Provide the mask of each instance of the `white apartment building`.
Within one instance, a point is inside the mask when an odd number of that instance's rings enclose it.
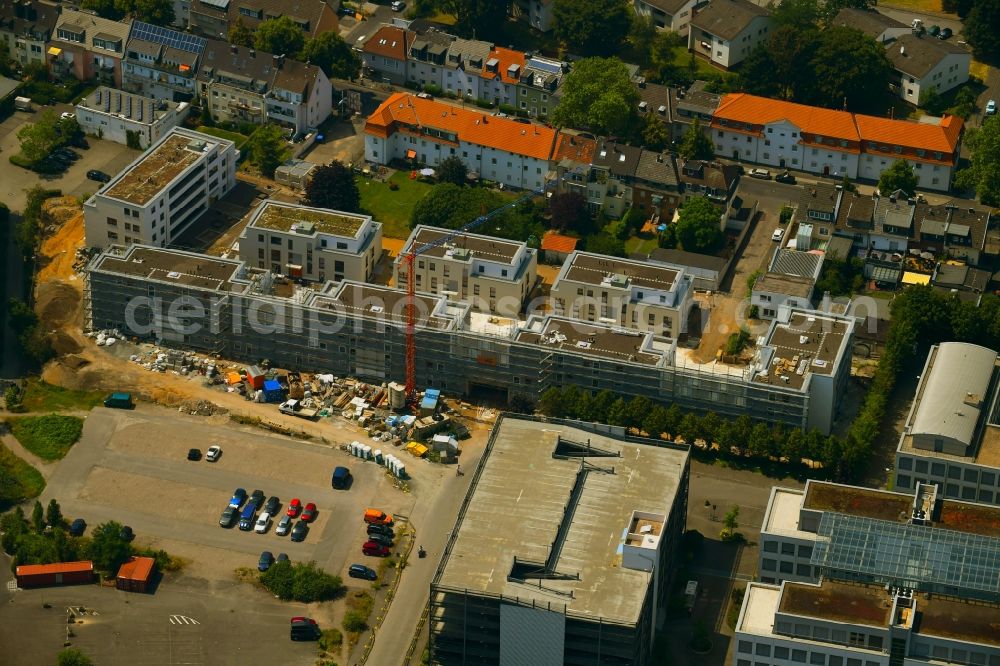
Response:
[[[743,61],[762,43],[769,37],[775,25],[767,9],[747,0],[711,0],[705,7],[694,12],[688,34],[688,50],[706,58],[713,63],[724,68],[731,68]]]
[[[531,27],[543,32],[547,32],[552,29],[554,0],[515,0],[511,6],[511,15],[519,19],[528,23]]]
[[[634,0],[633,5],[636,14],[650,18],[657,28],[676,32],[683,36],[688,34],[692,14],[706,4],[708,0]]]
[[[656,335],[674,338],[686,331],[688,317],[692,304],[692,279],[682,267],[628,260],[574,250],[564,263],[551,289],[554,313],[572,318],[652,332]]]
[[[893,85],[901,98],[916,106],[920,104],[922,95],[929,90],[934,90],[940,94],[948,91],[968,81],[972,55],[968,50],[946,40],[912,34],[906,34],[897,38],[895,43],[887,47],[887,54],[895,69],[899,78]]]
[[[103,86],[81,99],[76,106],[76,119],[85,133],[128,146],[130,134],[134,136],[139,148],[146,149],[168,133],[174,127],[181,125],[191,109],[187,102],[178,103],[161,99],[153,99],[132,93]]]
[[[321,282],[328,280],[366,282],[371,279],[382,251],[382,225],[369,216],[266,200],[255,210],[239,238],[239,256],[248,265],[291,277]]]
[[[517,318],[537,279],[537,251],[524,243],[471,233],[462,233],[442,242],[443,238],[452,234],[450,230],[420,225],[414,229],[394,263],[394,277],[397,285],[405,285],[407,280],[405,256],[412,250],[431,245],[414,259],[414,276],[416,289],[422,292],[449,296],[449,300],[468,302],[474,310]]]
[[[508,118],[492,116],[480,110],[473,110],[406,93],[394,93],[368,119],[365,126],[365,160],[377,164],[389,164],[393,159],[434,166],[447,157],[456,156],[483,179],[520,189],[540,189],[544,186],[557,131],[544,125],[520,123]]]
[[[782,309],[796,309],[809,310],[813,308],[813,292],[823,264],[823,255],[780,247],[775,250],[766,271],[757,277],[751,291],[751,305],[758,307],[759,317],[766,320],[775,319]],[[801,230],[808,225],[799,224],[796,228]]]
[[[179,235],[200,217],[211,204],[226,195],[235,185],[236,164],[239,154],[233,142],[182,128],[175,127],[84,203],[85,237],[87,247],[105,248],[111,245],[128,245],[134,243],[163,247],[176,240]]]

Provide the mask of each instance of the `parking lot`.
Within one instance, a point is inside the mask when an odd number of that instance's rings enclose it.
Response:
[[[86,179],[86,171],[94,169],[113,175],[119,172],[139,155],[139,151],[130,149],[123,145],[87,136],[90,149],[73,149],[80,154],[80,158],[61,174],[52,176],[39,174],[11,164],[7,157],[18,153],[21,147],[16,134],[21,127],[32,122],[46,109],[53,109],[58,113],[74,110],[70,105],[61,104],[47,107],[37,107],[34,113],[16,112],[0,124],[0,152],[4,156],[0,161],[0,179],[3,183],[0,189],[4,194],[4,202],[13,210],[22,210],[25,202],[24,190],[39,184],[52,189],[60,189],[64,195],[80,196],[95,192],[102,184]]]

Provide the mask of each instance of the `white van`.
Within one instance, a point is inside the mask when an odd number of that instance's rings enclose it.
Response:
[[[255,532],[263,534],[268,530],[271,524],[271,516],[266,512],[262,512],[258,517],[255,527]]]

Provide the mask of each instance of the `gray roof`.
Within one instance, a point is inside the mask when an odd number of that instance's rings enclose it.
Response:
[[[675,93],[675,109],[687,111],[694,115],[710,115],[715,112],[721,102],[721,95],[707,90],[708,82],[701,80],[695,80],[687,90],[681,89],[672,89]]]
[[[457,38],[450,45],[446,59],[446,65],[452,67],[456,67],[460,64],[463,68],[469,66],[470,61],[478,61],[478,65],[470,65],[474,69],[480,69],[488,59],[493,47],[490,43],[479,40],[472,40]]]
[[[831,22],[833,26],[844,26],[856,29],[874,38],[881,36],[886,29],[910,29],[908,26],[876,11],[870,11],[853,8],[842,8]]]
[[[202,63],[198,75],[198,80],[209,81],[222,76],[236,84],[241,83],[267,89],[277,88],[303,94],[308,99],[312,85],[320,71],[318,67],[287,59],[279,60],[272,54],[236,46],[217,40],[208,40],[202,56]]]
[[[635,173],[635,177],[651,183],[667,186],[677,186],[678,180],[672,154],[668,152],[659,153],[648,150],[642,150]]]
[[[114,21],[100,17],[91,13],[64,7],[56,23],[56,30],[52,35],[52,41],[62,44],[81,46],[78,42],[63,40],[58,37],[57,31],[64,26],[75,32],[83,29],[86,35],[84,47],[93,48],[93,37],[99,33],[104,33],[121,42],[123,51],[131,30],[132,20]]]
[[[101,87],[84,97],[77,105],[77,109],[89,109],[99,113],[110,114],[123,117],[135,122],[151,124],[170,110],[177,108],[179,103],[162,99],[154,99],[138,94],[112,88],[105,86]]]
[[[691,21],[692,25],[724,40],[732,40],[748,27],[751,22],[758,17],[769,16],[769,12],[764,8],[759,6],[748,0],[711,0],[711,2],[694,16]]]
[[[780,248],[776,250],[769,268],[769,272],[785,275],[796,276],[815,280],[821,268],[824,255],[784,248]]]
[[[918,387],[914,410],[908,425],[908,435],[934,435],[953,439],[971,445],[981,409],[967,402],[970,393],[980,404],[984,403],[998,354],[990,349],[973,344],[957,342],[944,342],[932,349],[926,369]]]
[[[811,297],[815,286],[815,279],[777,273],[767,272],[758,277],[754,283],[752,291],[773,293],[807,299]]]
[[[613,174],[630,178],[635,176],[641,152],[640,148],[603,139],[598,142],[592,164],[607,169]]]
[[[688,0],[644,0],[645,3],[662,11],[671,16],[675,15],[679,11],[687,4]]]
[[[677,266],[697,268],[720,272],[726,267],[728,260],[721,257],[690,252],[676,249],[656,248],[647,256],[649,261]]]
[[[715,163],[696,160],[692,160],[685,162],[681,162],[678,166],[680,181],[696,190],[703,189],[714,191],[727,192],[731,189],[739,177],[739,169],[737,165]]]
[[[33,0],[29,2],[14,0],[0,0],[0,29],[9,31],[18,36],[28,35],[34,38],[41,37],[45,39],[49,39],[57,21],[60,7],[54,4]]]
[[[663,85],[652,83],[643,83],[637,87],[640,101],[646,103],[645,114],[658,114],[661,106],[664,110],[662,115],[665,120],[669,119],[670,99],[670,95],[671,89]]]
[[[896,70],[918,79],[922,78],[932,71],[946,56],[954,54],[967,56],[971,63],[971,53],[947,40],[942,40],[928,36],[919,37],[911,33],[900,36],[895,43],[887,47],[887,55]]]

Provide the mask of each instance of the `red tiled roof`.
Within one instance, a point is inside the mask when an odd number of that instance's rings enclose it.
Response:
[[[433,128],[457,135],[460,141],[493,148],[542,160],[549,160],[557,134],[556,130],[542,125],[522,123],[430,99],[421,98],[407,93],[394,93],[366,120],[365,133],[385,138],[407,126]]]
[[[524,71],[525,65],[525,56],[524,52],[501,47],[497,47],[492,50],[483,65],[482,76],[483,79],[488,79],[496,75],[486,70],[486,63],[493,59],[500,60],[497,69],[502,81],[505,83],[517,84]],[[508,69],[510,65],[519,65],[517,78],[513,78],[509,76]]]
[[[547,231],[543,236],[540,249],[544,250],[562,253],[572,253],[576,248],[579,239],[559,234],[553,231]]]
[[[594,155],[596,151],[596,141],[587,137],[564,133],[560,133],[558,137],[554,153],[552,159],[555,161],[566,159],[589,165],[593,160]]]
[[[83,571],[93,571],[93,561],[77,561],[75,562],[66,562],[47,564],[21,565],[16,567],[16,576],[20,577],[41,574],[46,574],[65,573]]]
[[[899,145],[940,152],[949,155],[955,151],[963,128],[963,120],[954,116],[943,116],[938,124],[888,119],[856,114],[855,118],[862,140],[894,145]]]
[[[363,52],[379,56],[405,61],[409,43],[412,38],[412,33],[397,27],[387,25],[382,27],[372,35],[362,48]]]
[[[738,122],[760,125],[787,120],[795,125],[803,132],[858,142],[859,136],[851,113],[810,106],[741,93],[731,93],[723,96],[721,103],[713,115],[713,120],[717,118]]]
[[[150,557],[135,556],[130,558],[127,562],[123,563],[117,574],[117,578],[142,581],[148,581],[152,573],[155,563],[155,559]]]

